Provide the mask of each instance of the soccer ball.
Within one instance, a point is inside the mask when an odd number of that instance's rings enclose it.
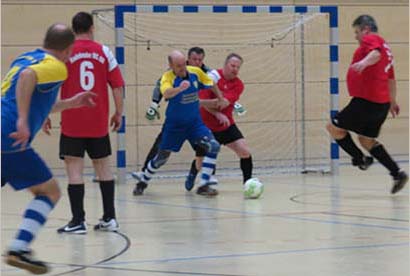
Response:
[[[263,192],[264,190],[264,185],[260,182],[258,178],[251,178],[246,181],[244,185],[244,194],[245,198],[254,199],[259,198]]]

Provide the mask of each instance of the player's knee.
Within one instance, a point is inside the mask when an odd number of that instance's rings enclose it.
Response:
[[[326,126],[326,128],[330,135],[335,139],[341,139],[346,136],[347,131],[343,129],[337,127],[331,122],[329,122]]]
[[[358,136],[359,143],[367,150],[370,151],[378,142],[373,138],[366,137],[362,136]]]
[[[211,139],[209,142],[209,144],[208,153],[215,154],[217,154],[220,150],[220,146],[219,142],[214,139]]]
[[[56,179],[53,178],[48,181],[39,185],[33,186],[31,189],[32,193],[37,196],[41,195],[47,197],[55,204],[58,202],[61,197],[61,191],[57,182]]]
[[[249,158],[251,155],[248,149],[246,148],[240,148],[237,153],[237,156],[238,154],[239,158],[244,159]]]

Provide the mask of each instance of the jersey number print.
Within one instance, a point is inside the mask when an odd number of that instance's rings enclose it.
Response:
[[[82,61],[80,65],[80,84],[82,89],[86,91],[89,91],[94,87],[95,79],[92,69],[94,69],[94,66],[92,62],[88,61]]]

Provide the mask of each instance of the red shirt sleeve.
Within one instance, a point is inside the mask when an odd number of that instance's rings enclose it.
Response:
[[[111,88],[116,88],[124,86],[124,82],[119,66],[118,66],[108,73],[108,83],[110,84]]]
[[[382,47],[382,43],[381,42],[376,36],[372,35],[366,35],[362,37],[362,39],[361,46],[363,47],[368,51],[366,52],[371,52],[372,50],[379,49],[379,51]]]

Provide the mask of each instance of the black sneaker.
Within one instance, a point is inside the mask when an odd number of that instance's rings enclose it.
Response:
[[[405,186],[408,181],[408,176],[404,171],[400,171],[396,177],[393,177],[393,185],[391,190],[391,194],[394,194],[398,192]]]
[[[144,190],[147,188],[148,184],[144,182],[141,181],[137,183],[135,189],[134,187],[133,194],[134,196],[143,195]]]
[[[81,222],[76,222],[72,220],[66,225],[62,227],[57,229],[57,232],[60,233],[81,234],[86,234],[87,232],[87,227],[85,221]]]
[[[363,159],[359,160],[355,159],[352,159],[352,164],[353,166],[357,166],[360,170],[366,170],[372,165],[374,160],[373,157],[368,156],[364,156]]]
[[[215,189],[214,189],[209,185],[204,185],[199,187],[198,188],[196,192],[196,193],[200,195],[211,197],[218,195],[218,191]]]
[[[16,267],[27,270],[28,271],[34,274],[43,274],[48,273],[49,269],[45,263],[41,261],[37,260],[32,257],[32,252],[30,251],[8,251],[5,257],[5,262],[10,265]]]

